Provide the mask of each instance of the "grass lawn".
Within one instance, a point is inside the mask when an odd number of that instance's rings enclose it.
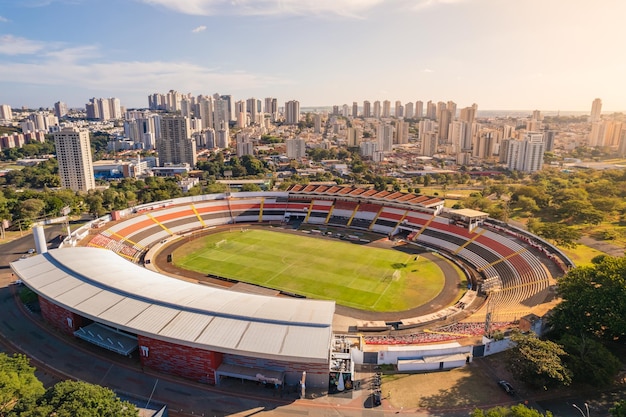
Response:
[[[413,256],[395,250],[374,248],[327,238],[314,238],[310,236],[255,229],[244,231],[237,230],[220,232],[195,240],[173,252],[173,264],[178,267],[203,273],[216,275],[307,296],[311,298],[336,300],[337,304],[365,310],[384,312],[406,310],[427,303],[442,291],[444,284],[443,272],[432,262],[420,256],[416,262]]]
[[[586,266],[591,265],[591,260],[595,257],[604,253],[600,251],[585,245],[579,244],[573,249],[567,249],[560,247],[558,248],[564,253],[573,261],[576,266]]]

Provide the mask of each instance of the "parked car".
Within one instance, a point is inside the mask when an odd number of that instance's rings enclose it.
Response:
[[[515,391],[512,385],[508,382],[504,380],[500,380],[498,383],[498,384],[504,391],[510,395],[514,395],[515,393]]]

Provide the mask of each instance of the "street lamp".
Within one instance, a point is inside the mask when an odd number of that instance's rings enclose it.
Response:
[[[586,414],[584,413],[582,409],[575,404],[572,404],[572,406],[578,410],[582,416],[583,417],[590,417],[589,408],[588,404],[585,401],[584,406],[585,404]]]

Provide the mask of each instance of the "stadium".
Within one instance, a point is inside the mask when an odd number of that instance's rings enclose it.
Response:
[[[507,325],[533,312],[549,298],[551,279],[574,265],[554,246],[527,232],[488,218],[484,212],[445,209],[442,199],[406,193],[371,190],[364,188],[316,185],[295,185],[285,192],[239,192],[186,197],[133,207],[96,219],[68,236],[60,249],[47,250],[45,240],[34,233],[38,255],[11,263],[11,268],[21,281],[38,295],[43,319],[61,331],[120,354],[138,356],[142,366],[205,383],[218,384],[227,377],[267,384],[347,389],[351,386],[355,363],[392,363],[402,370],[444,369],[463,365],[473,353],[473,348],[456,343],[457,339],[484,334],[485,330]],[[203,236],[225,230],[245,231],[258,228],[284,233],[300,233],[310,238],[347,241],[354,245],[371,246],[377,240],[416,259],[442,257],[445,279],[441,293],[421,306],[399,311],[363,311],[353,306],[339,305],[329,297],[310,298],[308,294],[241,282],[216,274],[208,277],[175,269],[172,262],[173,247],[188,244]]]

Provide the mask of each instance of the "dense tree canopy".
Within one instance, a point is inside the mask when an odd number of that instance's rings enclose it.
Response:
[[[617,403],[610,410],[611,416],[614,417],[626,417],[626,400],[622,400]]]
[[[8,416],[35,417],[53,416],[58,417],[135,417],[139,415],[138,409],[133,404],[119,399],[113,391],[107,388],[83,382],[67,380],[57,383],[42,395],[34,400],[30,397],[19,402]]]
[[[43,384],[39,381],[35,375],[35,368],[30,365],[29,360],[26,356],[17,354],[12,357],[0,352],[0,416],[6,416],[20,398],[24,398],[29,399],[38,397],[44,393],[44,389]]]
[[[552,413],[548,411],[545,415],[534,409],[529,408],[522,404],[518,404],[510,407],[497,407],[486,410],[475,409],[471,414],[471,417],[552,417]]]
[[[567,368],[563,360],[568,355],[559,344],[546,340],[541,340],[533,334],[529,335],[516,334],[511,338],[515,342],[515,346],[507,352],[507,356],[508,368],[516,378],[536,388],[546,388],[559,385],[568,385],[571,383],[572,375],[571,371]]]
[[[578,267],[572,270],[558,281],[558,290],[563,300],[554,310],[551,322],[557,332],[579,335],[588,335],[609,341],[623,341],[626,334],[626,257],[617,258],[605,256],[594,259],[594,265]]]
[[[578,337],[570,334],[566,334],[559,339],[559,344],[561,344],[568,355],[565,359],[566,366],[573,372],[573,381],[584,384],[586,384],[596,387],[610,384],[621,368],[621,363],[604,345],[588,336]]]

